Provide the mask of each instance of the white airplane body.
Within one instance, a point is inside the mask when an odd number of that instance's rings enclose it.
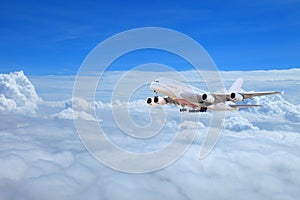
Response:
[[[207,110],[218,111],[226,111],[237,110],[241,108],[258,107],[263,105],[239,104],[235,104],[236,102],[240,102],[246,99],[256,97],[254,96],[259,96],[275,94],[279,94],[280,92],[271,91],[265,92],[241,92],[241,87],[243,83],[243,79],[239,78],[235,82],[227,92],[223,93],[207,93],[195,87],[185,84],[181,82],[165,78],[159,78],[151,83],[150,87],[156,94],[159,93],[165,95],[164,97],[156,96],[147,99],[147,104],[154,106],[168,104],[172,104],[182,106],[180,110],[182,112],[187,110],[185,106],[192,108],[189,112],[206,112]]]

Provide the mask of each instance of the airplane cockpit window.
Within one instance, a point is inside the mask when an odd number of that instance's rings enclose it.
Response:
[[[154,82],[159,83],[159,81],[158,80],[154,80]]]

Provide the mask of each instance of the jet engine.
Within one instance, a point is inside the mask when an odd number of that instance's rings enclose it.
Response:
[[[213,96],[209,94],[203,94],[202,96],[202,100],[205,102],[209,103],[213,103],[215,100],[214,96]]]
[[[150,97],[148,97],[146,101],[148,105],[155,106],[159,105],[154,103],[154,99]]]
[[[153,100],[154,100],[154,103],[161,105],[163,105],[167,103],[165,99],[163,97],[155,96]]]
[[[156,96],[153,98],[149,97],[148,99],[147,97],[147,104],[151,105],[152,106],[163,105],[167,103],[165,99],[162,97]]]
[[[234,93],[234,92],[230,94],[230,97],[232,101],[243,101],[244,99],[244,97],[239,93]]]

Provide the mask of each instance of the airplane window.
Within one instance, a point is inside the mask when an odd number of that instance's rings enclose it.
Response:
[[[158,82],[160,81],[156,80],[153,82],[160,83]]]

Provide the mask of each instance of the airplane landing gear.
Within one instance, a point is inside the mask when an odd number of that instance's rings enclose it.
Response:
[[[186,108],[182,108],[181,107],[180,112],[184,112],[188,110]]]
[[[207,111],[207,107],[201,107],[199,111],[202,112],[206,112]]]
[[[192,113],[197,112],[206,112],[207,111],[207,107],[200,107],[202,108],[198,109],[189,110],[189,112],[194,112]]]
[[[180,112],[186,112],[187,110],[183,104],[182,107],[180,110]]]

